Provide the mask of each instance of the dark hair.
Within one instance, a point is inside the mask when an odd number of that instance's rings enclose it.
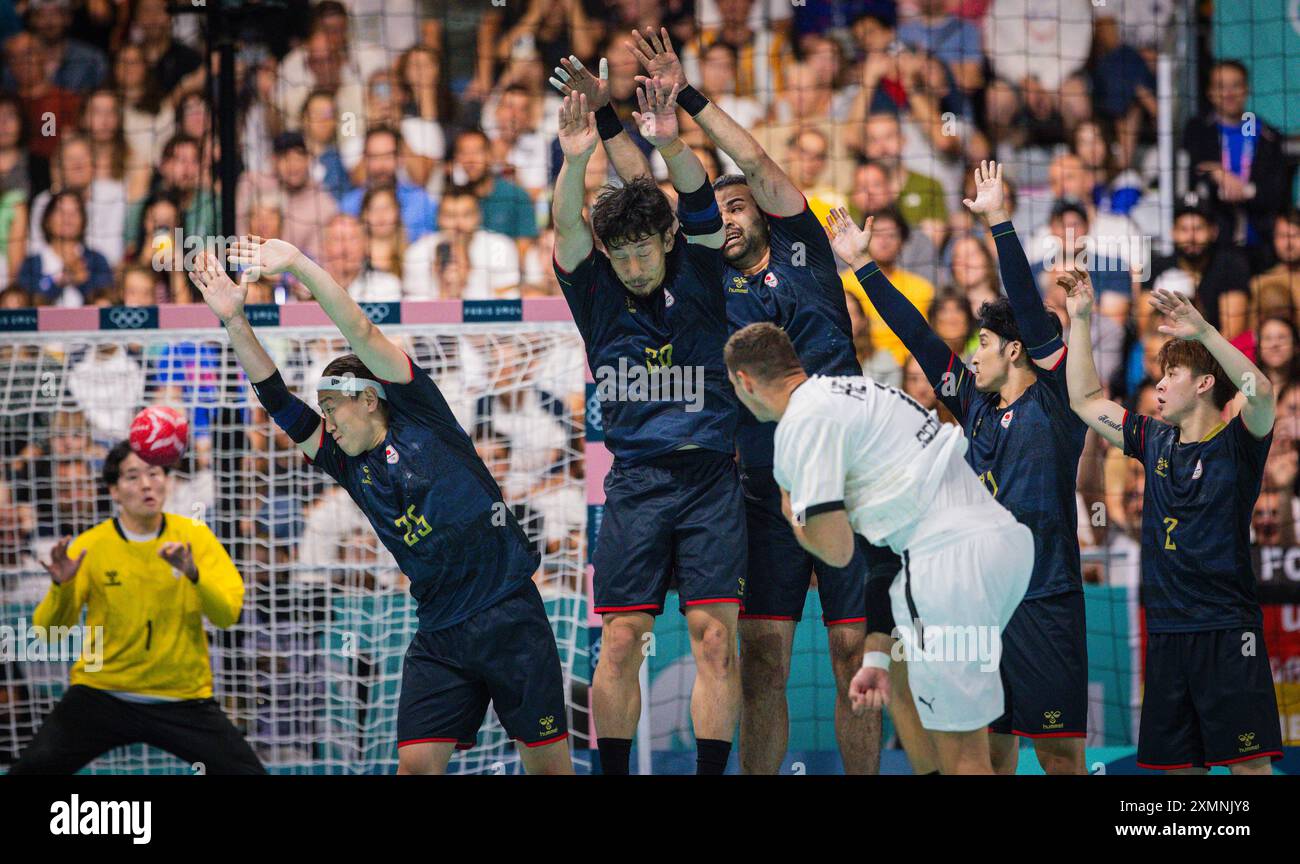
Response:
[[[363,149],[372,137],[385,134],[390,135],[393,139],[395,147],[399,149],[402,143],[402,138],[400,132],[396,129],[390,126],[384,125],[378,125],[369,128],[366,132],[363,144]]]
[[[96,97],[106,96],[114,100],[117,111],[117,129],[112,142],[112,155],[110,169],[113,179],[122,180],[125,174],[129,148],[125,134],[125,126],[123,114],[124,98],[119,91],[104,87],[95,90],[88,95],[82,105],[79,118],[79,128],[92,147],[92,156],[94,143],[90,139],[88,116],[91,104]]]
[[[991,301],[986,301],[981,305],[978,315],[978,328],[990,331],[1000,338],[1003,348],[1009,342],[1021,342],[1024,359],[1029,362],[1028,348],[1025,344],[1017,323],[1011,302],[1004,296]],[[1059,337],[1063,332],[1060,320],[1051,309],[1045,307],[1055,335]]]
[[[899,230],[901,243],[905,244],[908,241],[911,231],[910,227],[897,207],[892,204],[866,215],[873,218],[878,221],[882,219],[894,222]]]
[[[442,196],[443,201],[452,198],[469,197],[478,202],[479,196],[472,186],[457,184],[452,184],[445,187]]]
[[[1258,346],[1262,341],[1261,337],[1264,326],[1272,322],[1280,324],[1286,328],[1292,340],[1292,357],[1280,371],[1285,372],[1285,380],[1288,382],[1300,380],[1300,332],[1290,319],[1281,315],[1270,314],[1263,317],[1256,329],[1256,342]],[[1257,350],[1258,367],[1267,374],[1269,370],[1264,365],[1262,358]]]
[[[941,288],[936,292],[929,306],[926,316],[928,321],[933,325],[936,315],[942,307],[950,303],[956,303],[963,314],[966,322],[966,339],[976,330],[976,318],[964,291],[954,286],[949,285]]]
[[[1249,73],[1245,65],[1240,61],[1233,58],[1221,58],[1212,62],[1208,71],[1211,75],[1216,71],[1223,68],[1231,68],[1239,72],[1249,82]]]
[[[454,154],[460,143],[470,137],[476,137],[482,139],[484,145],[490,147],[491,141],[489,137],[483,130],[476,128],[471,128],[462,131],[457,135],[452,147],[452,153]]]
[[[724,349],[724,362],[730,374],[743,370],[761,382],[769,382],[804,370],[789,337],[779,326],[769,322],[758,322],[740,329],[729,338]]]
[[[733,173],[720,175],[713,183],[713,191],[716,193],[725,188],[736,185],[743,185],[748,186],[748,179],[742,174]]]
[[[322,0],[312,8],[311,18],[313,26],[319,23],[321,19],[334,15],[340,15],[346,18],[349,17],[348,9],[343,3],[336,0]]]
[[[671,230],[674,218],[672,208],[666,196],[651,177],[639,176],[620,186],[606,186],[591,208],[592,230],[607,248],[667,233]]]
[[[51,237],[50,226],[53,220],[56,208],[61,201],[66,198],[72,199],[76,205],[81,217],[81,227],[80,234],[77,238],[78,242],[84,242],[87,226],[87,215],[84,201],[80,193],[69,189],[65,189],[52,195],[49,200],[41,219],[41,227],[48,243]]]
[[[176,195],[166,190],[157,190],[146,199],[141,207],[134,243],[129,251],[130,256],[137,256],[146,240],[145,233],[146,216],[153,207],[160,203],[170,204],[175,210],[177,215],[178,225],[172,227],[183,227],[185,212]]]
[[[1055,201],[1049,215],[1049,223],[1061,220],[1066,213],[1072,213],[1079,217],[1086,224],[1090,224],[1087,212],[1083,204],[1071,198],[1063,198]]]
[[[330,361],[322,372],[322,377],[335,376],[349,376],[378,381],[380,380],[364,363],[356,354],[347,354]],[[386,421],[389,416],[389,408],[386,400],[380,398],[379,407]],[[361,393],[348,393],[349,398],[355,399],[359,397]]]
[[[1276,217],[1277,221],[1282,222],[1286,222],[1296,227],[1300,228],[1300,209],[1293,207],[1286,207]]]
[[[18,119],[18,134],[16,143],[25,150],[27,145],[29,132],[27,114],[21,101],[14,94],[0,93],[0,107],[8,106],[12,108]]]
[[[183,133],[177,133],[170,138],[164,146],[161,157],[161,161],[166,161],[174,157],[176,150],[182,146],[191,145],[201,153],[201,144],[198,139]]]
[[[1174,338],[1165,343],[1161,348],[1156,358],[1163,374],[1167,374],[1169,368],[1176,366],[1188,369],[1194,376],[1211,375],[1215,378],[1211,397],[1216,408],[1220,410],[1225,407],[1238,390],[1219,363],[1201,342]]]
[[[121,464],[129,456],[134,454],[129,441],[124,439],[115,444],[108,452],[104,460],[101,475],[101,483],[107,490],[117,485],[121,477]],[[161,467],[164,473],[169,473],[172,466],[154,466]]]

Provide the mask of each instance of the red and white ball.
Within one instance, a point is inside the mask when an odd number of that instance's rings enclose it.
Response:
[[[141,410],[135,417],[131,425],[129,438],[131,449],[144,461],[153,465],[168,466],[177,462],[185,452],[188,439],[188,422],[184,414],[168,406],[151,406]]]

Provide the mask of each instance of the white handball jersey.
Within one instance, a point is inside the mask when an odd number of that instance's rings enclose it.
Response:
[[[960,428],[940,423],[936,415],[899,390],[864,377],[830,377],[814,375],[795,390],[775,433],[774,477],[782,488],[789,490],[793,513],[807,517],[839,508],[846,508],[853,530],[877,545],[888,545],[900,552],[915,525],[926,513],[951,461],[963,459],[968,444]]]

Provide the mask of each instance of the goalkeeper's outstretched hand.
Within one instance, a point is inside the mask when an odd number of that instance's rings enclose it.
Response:
[[[233,282],[225,272],[216,256],[212,255],[205,251],[199,253],[195,260],[194,269],[189,272],[190,279],[200,292],[204,300],[224,326],[243,314],[247,293],[247,281]]]
[[[228,262],[244,268],[244,272],[241,277],[244,281],[256,281],[264,275],[273,275],[292,270],[301,253],[296,247],[282,240],[274,239],[265,240],[255,235],[240,236],[228,254]]]

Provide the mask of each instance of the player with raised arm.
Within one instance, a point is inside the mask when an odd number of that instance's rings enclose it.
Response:
[[[259,401],[311,462],[332,476],[352,497],[411,583],[410,591],[417,604],[418,630],[404,657],[397,723],[399,774],[443,774],[455,747],[472,748],[490,701],[508,734],[525,745],[519,755],[528,773],[572,774],[562,673],[554,638],[538,591],[531,578],[540,560],[503,499],[499,488],[428,373],[381,333],[357,304],[322,268],[284,241],[241,236],[230,254],[230,262],[248,267],[239,283],[232,282],[212,255],[203,254],[190,276],[222,324]],[[290,272],[308,288],[356,353],[337,358],[326,366],[316,391],[323,418],[290,391],[244,315],[247,284],[260,275]]]
[[[965,462],[966,437],[900,391],[861,376],[807,376],[788,336],[775,324],[763,321],[738,330],[727,343],[725,361],[738,397],[760,421],[778,421],[774,445],[774,470],[795,535],[806,550],[833,566],[846,566],[856,551],[855,533],[902,555],[903,569],[890,587],[892,611],[907,662],[911,690],[925,728],[931,732],[943,774],[992,773],[986,725],[1002,713],[1004,701],[995,642],[1023,596],[1033,568],[1034,541],[1031,532],[998,503]],[[859,709],[877,708],[889,698],[889,655],[869,651],[850,686],[850,699]]]
[[[619,387],[598,387],[606,438],[615,460],[605,480],[606,503],[593,558],[595,611],[603,616],[602,641],[592,687],[592,707],[604,773],[628,774],[629,752],[642,706],[638,675],[655,616],[662,612],[670,582],[676,583],[697,669],[690,710],[697,742],[697,773],[723,774],[730,751],[741,696],[736,651],[737,612],[744,595],[745,531],[743,496],[732,452],[737,410],[721,358],[727,335],[726,302],[722,287],[722,224],[702,164],[677,135],[676,89],[650,79],[638,93],[638,121],[665,160],[678,195],[678,229],[667,196],[646,176],[604,191],[591,208],[591,225],[583,218],[585,168],[599,140],[596,119],[583,92],[566,95],[560,114],[559,140],[565,157],[554,189],[555,271],[585,345],[589,366],[598,381],[619,381]],[[662,387],[622,387],[628,369],[650,373],[651,382],[695,381],[698,396],[692,402]],[[595,249],[593,230],[605,250]]]
[[[1272,439],[1276,404],[1271,380],[1209,324],[1184,296],[1162,288],[1153,292],[1150,303],[1165,319],[1158,332],[1174,337],[1161,348],[1157,360],[1163,374],[1155,389],[1162,419],[1131,413],[1104,396],[1094,363],[1090,328],[1095,293],[1085,271],[1057,278],[1066,291],[1070,325],[1067,373],[1072,408],[1094,431],[1144,465],[1145,479],[1141,533],[1141,596],[1146,615],[1145,684],[1136,757],[1140,767],[1201,774],[1214,765],[1228,765],[1233,774],[1271,774],[1271,761],[1283,757],[1277,705],[1250,555],[1250,525]]]
[[[985,217],[997,245],[999,265],[1007,296],[984,304],[979,311],[979,344],[969,370],[869,258],[871,219],[861,231],[841,207],[830,215],[831,240],[838,254],[853,267],[860,282],[883,319],[916,358],[938,396],[961,425],[969,441],[967,461],[997,500],[1033,532],[1035,543],[1034,573],[1024,600],[1001,637],[1006,710],[990,727],[993,764],[1000,773],[1016,773],[1019,736],[1033,739],[1039,764],[1050,774],[1086,774],[1083,749],[1088,707],[1086,633],[1077,529],[1076,478],[1087,428],[1070,409],[1063,362],[1066,353],[1059,320],[1044,306],[1004,204],[1001,165],[985,162],[975,169],[976,199],[964,201],[970,210]]]

